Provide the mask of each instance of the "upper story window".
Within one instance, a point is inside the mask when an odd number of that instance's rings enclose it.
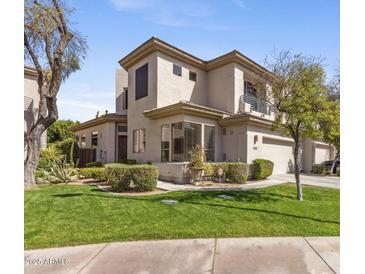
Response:
[[[177,75],[178,76],[182,76],[182,67],[178,65],[174,64],[173,65],[173,74]]]
[[[123,97],[122,96],[123,100],[123,103],[122,101],[123,107],[123,109],[126,109],[124,110],[128,109],[128,88],[124,88]]]
[[[244,81],[244,94],[246,95],[250,95],[256,97],[257,97],[256,90],[255,86],[250,82],[248,81]]]
[[[143,97],[148,96],[148,63],[146,63],[146,64],[137,69],[135,73],[135,99],[137,100]]]
[[[189,71],[189,80],[196,82],[197,80],[197,76],[196,72]]]

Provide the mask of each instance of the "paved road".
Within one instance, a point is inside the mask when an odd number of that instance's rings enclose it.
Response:
[[[150,241],[124,242],[35,250],[25,252],[25,273],[106,273],[110,274],[117,273],[156,273],[160,274],[197,273],[265,273],[298,273],[340,273],[340,244],[339,237],[286,237],[268,238],[237,238],[215,239],[197,239]]]
[[[262,188],[277,185],[284,183],[291,182],[295,182],[294,174],[282,174],[278,175],[273,175],[268,178],[269,179],[257,181],[249,181],[245,184],[241,185],[235,184],[226,184],[207,186],[195,186],[190,184],[182,185],[162,181],[158,181],[157,187],[161,189],[169,191],[200,190],[223,190],[227,189],[234,190],[245,190]],[[300,176],[302,184],[323,187],[333,188],[340,189],[340,178],[335,176],[327,176],[307,174],[302,174]]]

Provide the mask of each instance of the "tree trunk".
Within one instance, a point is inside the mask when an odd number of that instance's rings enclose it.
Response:
[[[25,143],[26,155],[26,157],[24,161],[24,184],[27,185],[33,185],[36,183],[35,176],[35,172],[37,167],[39,163],[39,159],[41,147],[41,136],[44,130],[42,130],[42,126],[38,125],[30,130],[29,134]]]
[[[334,174],[334,170],[336,162],[337,161],[339,157],[339,153],[336,153],[336,155],[331,166],[331,170],[329,171],[331,171],[331,175]]]
[[[294,154],[294,167],[295,177],[297,189],[297,199],[299,200],[303,200],[302,193],[302,188],[300,180],[300,166],[299,153],[300,145],[299,140],[297,140],[295,141]]]

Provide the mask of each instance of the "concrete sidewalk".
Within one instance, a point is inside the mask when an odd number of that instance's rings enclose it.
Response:
[[[295,183],[295,179],[294,174],[281,174],[279,175],[273,175],[268,178],[269,179],[257,181],[249,181],[245,184],[223,184],[207,186],[197,186],[189,184],[181,185],[183,184],[176,184],[159,180],[157,186],[160,189],[168,191],[200,190],[246,190],[263,188],[277,185],[289,182]],[[340,187],[340,178],[335,176],[327,176],[308,174],[301,174],[300,177],[302,185],[307,185],[339,189]]]
[[[339,237],[280,237],[268,238],[237,238],[215,239],[197,239],[150,241],[124,242],[35,250],[25,251],[25,273],[133,273],[228,273],[340,273],[340,244]]]

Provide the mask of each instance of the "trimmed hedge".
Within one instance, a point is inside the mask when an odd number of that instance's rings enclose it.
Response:
[[[118,163],[122,164],[131,165],[135,165],[137,164],[137,160],[133,159],[123,159],[118,162]]]
[[[136,165],[114,164],[105,164],[106,172],[108,177],[108,181],[113,191],[120,192],[132,189],[134,190],[143,192],[148,191],[153,191],[157,187],[157,183],[159,174],[159,169],[157,166],[149,165]]]
[[[313,164],[312,169],[312,173],[317,174],[326,174],[327,169],[326,169],[325,165],[321,164]]]
[[[217,163],[205,163],[204,166],[204,176],[206,177],[210,177],[216,179],[220,178],[219,177],[218,170],[221,169],[223,170],[223,174],[222,178],[227,182],[234,183],[244,183],[247,181],[248,173],[248,167],[246,163],[236,162],[219,162]]]
[[[232,183],[244,183],[247,181],[248,173],[247,163],[242,163],[237,162],[233,163],[227,163],[226,180],[227,180]]]
[[[95,162],[90,162],[85,164],[86,169],[87,168],[96,167],[103,167],[103,163],[99,161]]]
[[[272,175],[274,163],[272,161],[264,159],[256,159],[254,160],[253,161],[253,175],[256,180],[264,179]]]
[[[80,175],[85,178],[89,178],[96,179],[102,181],[103,181],[107,180],[107,176],[106,169],[103,167],[89,167],[85,168],[80,168]]]

